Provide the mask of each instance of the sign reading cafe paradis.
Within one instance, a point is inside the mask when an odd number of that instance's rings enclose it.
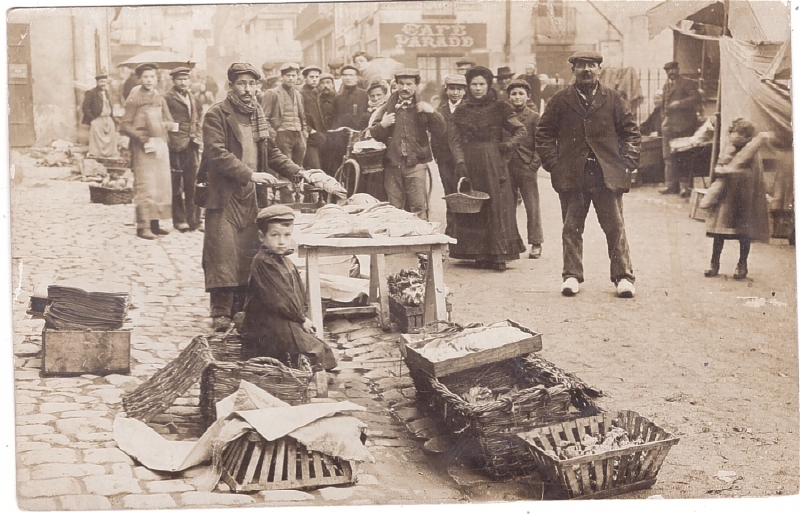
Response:
[[[486,24],[438,23],[387,23],[380,25],[381,48],[387,50],[392,48],[399,49],[411,48],[432,49],[453,49],[486,48]]]

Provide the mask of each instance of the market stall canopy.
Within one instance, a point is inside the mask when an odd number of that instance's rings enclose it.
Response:
[[[789,6],[778,0],[731,0],[729,4],[729,13],[728,28],[732,37],[742,40],[753,41],[775,41],[784,42],[789,36]],[[680,21],[688,18],[709,6],[722,3],[709,0],[668,0],[647,11],[649,38],[653,38],[665,29],[679,24]]]
[[[380,79],[389,82],[394,78],[394,73],[403,67],[403,64],[394,59],[387,57],[376,57],[367,64],[362,74],[367,80],[369,82]]]
[[[156,63],[162,68],[167,69],[171,69],[183,66],[193,68],[196,64],[183,56],[174,52],[162,51],[146,51],[130,58],[119,64],[118,67],[123,66],[134,67],[143,63]]]

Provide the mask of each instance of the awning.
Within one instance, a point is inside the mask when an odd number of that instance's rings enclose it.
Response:
[[[781,47],[771,65],[763,75],[761,81],[772,81],[781,80],[786,81],[791,79],[791,44],[788,38]]]
[[[716,0],[668,0],[663,3],[651,9],[647,12],[649,37],[653,38],[665,29],[678,24],[679,21],[685,19],[689,16],[712,4],[716,3]]]

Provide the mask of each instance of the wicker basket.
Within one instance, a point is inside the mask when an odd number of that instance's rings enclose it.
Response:
[[[87,158],[92,159],[101,164],[107,168],[130,168],[130,160],[126,158],[122,157],[115,158],[94,156],[87,156]]]
[[[572,407],[575,392],[564,384],[543,385],[540,373],[527,358],[515,358],[479,367],[437,379],[415,367],[410,367],[410,374],[417,390],[418,406],[434,418],[444,423],[449,432],[460,435],[459,448],[461,456],[471,460],[486,473],[494,477],[525,475],[537,466],[525,445],[515,434],[533,428],[571,419],[597,411],[593,404],[586,406],[583,413]],[[470,403],[461,396],[475,386],[484,386],[494,391],[516,387],[517,391],[509,394],[506,398],[484,403]]]
[[[358,163],[360,168],[361,174],[369,174],[378,172],[383,170],[383,161],[385,153],[385,149],[375,149],[371,150],[363,150],[359,152],[352,152],[351,155]]]
[[[217,332],[206,337],[212,354],[215,360],[225,362],[236,362],[245,360],[244,351],[242,345],[242,336],[232,333],[232,330],[224,333]]]
[[[659,427],[646,418],[633,411],[622,411],[617,413],[609,413],[576,419],[571,421],[535,429],[518,435],[528,446],[528,450],[540,469],[562,488],[562,493],[569,498],[584,499],[599,499],[651,487],[656,481],[656,477],[671,447],[679,442],[678,438]],[[579,441],[583,434],[602,436],[615,425],[625,429],[633,440],[641,437],[643,444],[562,460],[554,456],[555,444]]]
[[[128,204],[132,203],[134,196],[134,192],[133,188],[121,189],[109,188],[93,184],[89,184],[90,196],[91,203],[99,203],[107,205]]]
[[[490,197],[487,193],[473,190],[468,178],[462,177],[459,181],[457,187],[458,192],[447,195],[444,198],[447,205],[447,209],[451,212],[461,214],[472,214],[480,212],[483,205]],[[467,184],[467,192],[462,192],[462,184]]]
[[[209,426],[216,420],[216,406],[217,402],[234,393],[239,387],[241,381],[246,380],[278,398],[292,405],[306,404],[309,400],[309,386],[313,374],[309,365],[302,369],[289,368],[276,359],[265,357],[258,357],[242,362],[212,362],[204,371],[201,382],[200,407],[204,422]]]

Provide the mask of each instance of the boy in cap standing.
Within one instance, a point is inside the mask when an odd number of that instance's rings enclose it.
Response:
[[[428,219],[428,199],[426,189],[427,165],[432,159],[432,153],[429,134],[435,139],[444,137],[445,124],[441,116],[433,107],[420,99],[417,90],[421,77],[418,69],[406,69],[395,73],[398,90],[390,96],[386,104],[376,116],[377,121],[370,129],[373,138],[387,145],[384,160],[385,179],[384,184],[390,202],[394,207],[407,210],[426,220]]]
[[[553,187],[559,195],[563,223],[562,238],[563,248],[562,295],[571,296],[579,292],[579,284],[584,281],[582,260],[583,242],[582,236],[589,207],[593,204],[599,222],[606,236],[610,261],[610,278],[616,286],[618,297],[631,298],[635,295],[633,269],[624,225],[622,195],[629,190],[632,172],[638,165],[641,136],[630,108],[617,91],[608,88],[599,83],[600,68],[603,58],[600,54],[590,51],[581,51],[573,54],[569,59],[575,79],[574,84],[556,93],[547,105],[539,122],[535,143],[544,168],[550,173]]]
[[[297,268],[288,257],[294,250],[294,243],[292,239],[294,214],[290,206],[274,205],[260,210],[256,219],[260,248],[253,260],[250,269],[241,331],[246,358],[271,357],[295,365],[299,356],[304,355],[310,359],[312,366],[327,370],[336,367],[337,363],[332,350],[321,340],[316,337],[313,323],[306,315],[308,304],[304,286]]]
[[[444,122],[445,128],[440,138],[432,138],[431,143],[432,151],[437,164],[445,195],[455,193],[458,179],[455,172],[456,163],[450,148],[447,134],[452,116],[458,106],[461,102],[466,92],[467,84],[465,76],[458,74],[453,74],[445,77],[444,83],[445,87],[445,96],[448,100],[441,103],[437,110]],[[450,236],[453,226],[452,213],[448,210],[446,214],[447,221],[445,233]]]
[[[170,132],[168,142],[172,175],[172,210],[173,224],[176,229],[182,232],[200,229],[200,208],[195,205],[194,198],[199,162],[199,152],[202,145],[201,120],[201,108],[189,89],[190,85],[190,67],[179,67],[170,72],[173,82],[173,86],[164,97],[174,122],[178,124],[178,131]]]

